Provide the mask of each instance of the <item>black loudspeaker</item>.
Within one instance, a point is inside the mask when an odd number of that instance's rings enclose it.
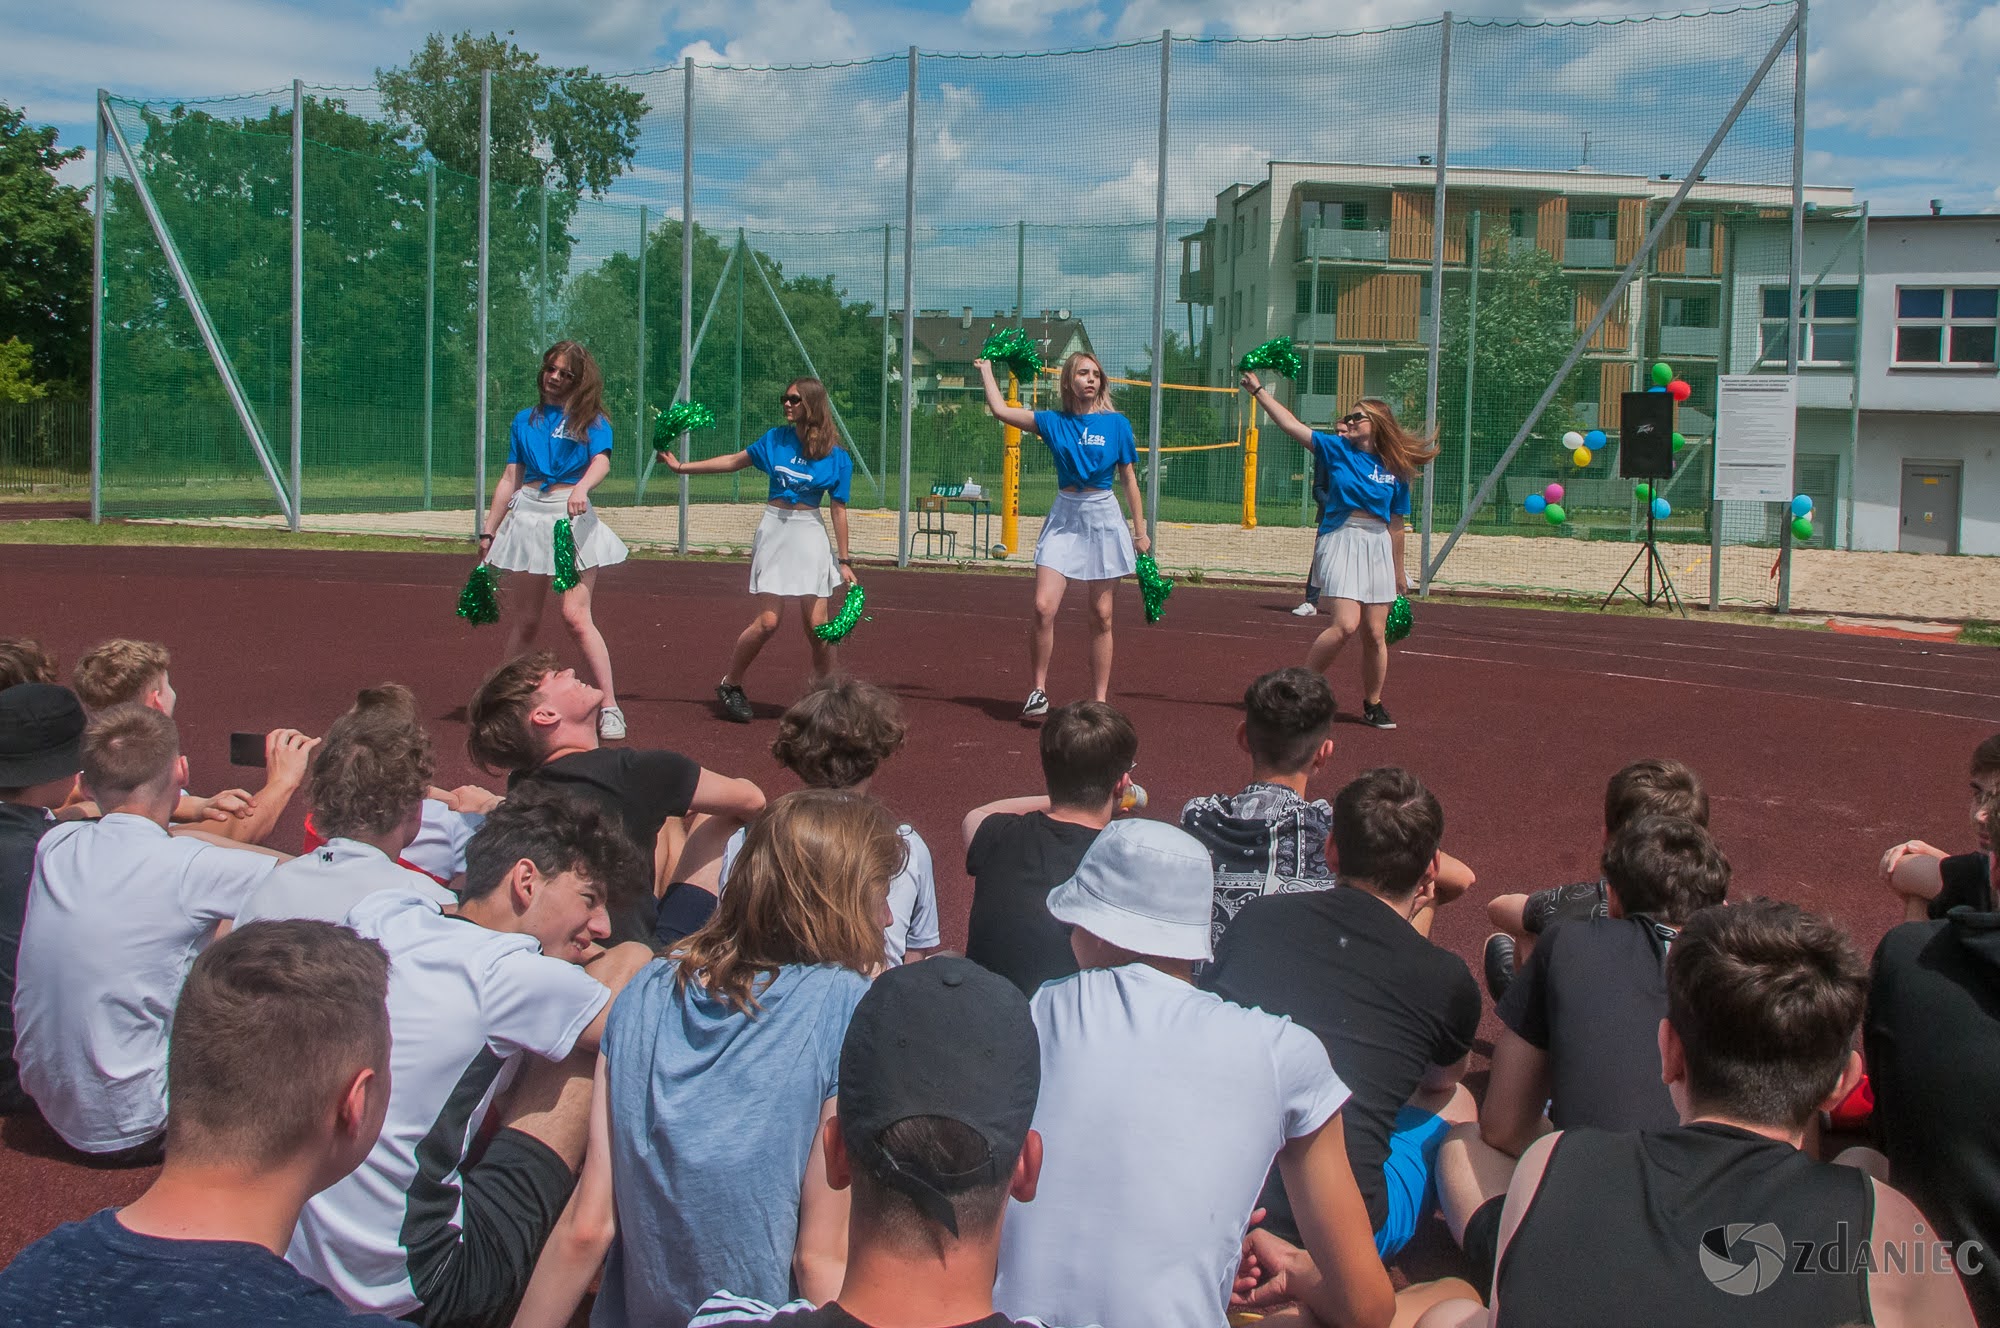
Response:
[[[1672,435],[1674,400],[1667,392],[1627,392],[1622,394],[1620,439],[1619,472],[1622,478],[1649,480],[1671,478],[1673,471]]]

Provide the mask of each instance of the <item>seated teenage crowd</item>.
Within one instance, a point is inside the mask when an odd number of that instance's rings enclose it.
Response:
[[[2000,1320],[2000,1125],[2000,878],[1988,830],[2000,817],[2000,736],[1973,756],[1975,852],[1899,843],[1880,867],[1908,914],[1867,965],[1837,928],[1786,903],[1737,899],[1696,774],[1674,760],[1639,760],[1610,779],[1600,881],[1493,899],[1485,968],[1501,1027],[1481,1102],[1463,1084],[1484,1005],[1467,964],[1429,940],[1431,917],[1475,882],[1444,849],[1440,801],[1406,769],[1368,769],[1320,800],[1307,787],[1332,759],[1332,698],[1318,674],[1284,668],[1250,683],[1238,732],[1249,785],[1187,803],[1177,824],[1128,813],[1139,735],[1113,705],[1087,700],[1052,711],[1039,736],[1044,792],[979,806],[961,827],[973,892],[965,958],[942,952],[930,847],[867,792],[906,731],[895,699],[863,681],[821,682],[784,716],[772,752],[806,787],[778,798],[671,751],[599,747],[596,691],[545,654],[503,665],[469,703],[470,752],[507,790],[439,789],[415,698],[394,684],[365,690],[320,738],[272,733],[264,788],[191,794],[163,648],[118,640],[87,654],[67,688],[32,641],[0,644],[0,1109],[34,1113],[95,1165],[161,1164],[141,1199],[55,1231],[0,1270],[0,1323],[567,1325],[595,1325],[1216,1328],[1240,1312],[1287,1324],[1967,1324]],[[1396,1288],[1388,1268],[1434,1211],[1463,1251],[1463,1276]],[[1821,1161],[1824,1113],[1846,1122],[1872,1093],[1874,1143]],[[299,857],[257,846],[301,789],[311,812]]]

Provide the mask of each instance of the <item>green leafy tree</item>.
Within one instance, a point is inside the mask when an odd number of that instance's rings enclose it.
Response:
[[[59,183],[55,172],[83,156],[83,148],[58,148],[56,128],[27,126],[24,113],[0,102],[0,342],[17,339],[33,348],[32,373],[44,383],[78,384],[88,376],[92,232],[87,190]]]
[[[41,399],[47,395],[46,387],[34,380],[31,348],[16,337],[0,343],[0,403],[21,404]]]

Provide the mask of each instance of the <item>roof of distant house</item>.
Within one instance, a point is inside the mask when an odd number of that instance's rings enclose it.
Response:
[[[1016,325],[1011,312],[997,311],[989,316],[969,315],[963,309],[957,312],[938,310],[921,310],[914,319],[914,346],[933,362],[968,363],[977,358],[987,339],[994,333]],[[1037,343],[1037,348],[1046,361],[1053,358],[1077,338],[1086,349],[1092,345],[1083,321],[1066,310],[1031,311],[1019,323]]]

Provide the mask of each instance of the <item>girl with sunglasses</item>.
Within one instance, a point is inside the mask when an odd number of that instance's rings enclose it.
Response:
[[[1051,705],[1045,689],[1054,645],[1054,623],[1069,580],[1087,582],[1091,633],[1090,658],[1094,700],[1108,701],[1113,652],[1113,601],[1118,580],[1134,571],[1136,554],[1150,551],[1136,470],[1136,442],[1130,422],[1111,405],[1108,382],[1099,362],[1085,351],[1067,357],[1060,376],[1061,411],[1034,411],[1007,404],[988,360],[976,360],[990,413],[1002,423],[1043,439],[1054,459],[1059,491],[1035,547],[1036,580],[1030,646],[1033,687],[1021,711],[1023,719],[1047,714]],[[1113,492],[1114,478],[1124,492],[1132,521],[1129,534]]]
[[[589,494],[610,472],[613,429],[602,410],[603,380],[591,354],[580,343],[564,340],[548,348],[541,360],[538,404],[519,412],[512,423],[508,460],[498,480],[479,540],[483,561],[497,569],[531,574],[533,580],[511,586],[508,601],[513,620],[505,655],[510,660],[534,649],[551,577],[555,575],[554,536],[557,522],[566,517],[571,524],[580,583],[560,596],[561,615],[604,701],[597,721],[601,738],[624,739],[627,722],[617,705],[609,651],[591,613],[598,570],[625,561],[628,547],[599,518]]]
[[[726,719],[749,724],[755,717],[742,685],[747,670],[779,627],[784,604],[795,603],[810,648],[814,678],[824,678],[834,667],[834,646],[815,635],[812,629],[828,620],[828,598],[837,587],[856,581],[850,562],[847,512],[853,460],[838,442],[824,385],[816,378],[800,378],[787,385],[781,400],[785,423],[768,431],[747,449],[729,455],[684,463],[671,453],[659,453],[660,461],[677,474],[725,474],[754,466],[769,476],[768,504],[754,537],[749,591],[757,599],[758,611],[736,642],[727,672],[715,690]],[[833,545],[818,511],[822,497],[830,500]]]
[[[1411,507],[1411,484],[1418,470],[1437,453],[1433,442],[1404,430],[1385,401],[1365,397],[1328,432],[1313,430],[1276,399],[1252,371],[1242,374],[1241,384],[1280,428],[1326,466],[1329,482],[1320,515],[1311,581],[1332,603],[1333,624],[1320,634],[1308,653],[1307,667],[1326,674],[1351,636],[1362,635],[1363,722],[1383,730],[1397,727],[1381,701],[1388,663],[1386,624],[1390,606],[1409,586],[1405,570],[1404,529]]]

